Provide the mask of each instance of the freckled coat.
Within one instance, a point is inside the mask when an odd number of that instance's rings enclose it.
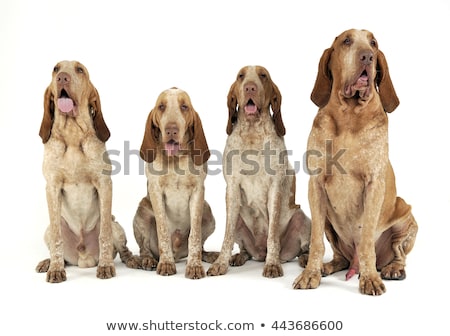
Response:
[[[385,286],[380,278],[404,280],[406,255],[413,247],[417,230],[417,225],[408,204],[396,194],[395,179],[388,153],[388,121],[386,112],[392,112],[399,104],[389,73],[386,60],[373,34],[365,30],[352,30],[344,32],[336,38],[332,46],[324,51],[320,61],[317,77],[311,96],[312,101],[319,107],[308,141],[308,152],[322,153],[316,156],[311,155],[307,163],[309,170],[318,172],[311,175],[309,185],[309,197],[312,219],[310,258],[306,270],[294,281],[294,288],[315,288],[319,285],[321,277],[348,268],[347,279],[359,272],[359,290],[364,294],[379,295],[385,292]],[[333,260],[327,263],[322,262],[324,251],[323,237],[325,233],[333,249]],[[340,170],[327,166],[327,156],[344,149],[344,154],[339,157]],[[381,277],[376,271],[381,270]],[[330,141],[332,146],[327,148]]]
[[[285,129],[281,114],[281,93],[271,78],[267,69],[260,66],[248,66],[241,69],[228,94],[228,103],[229,115],[227,127],[228,136],[224,152],[223,167],[224,176],[227,184],[226,197],[227,218],[225,235],[220,256],[207,272],[211,275],[220,275],[226,273],[229,264],[237,266],[243,265],[250,258],[265,262],[263,275],[267,277],[278,277],[283,275],[281,263],[298,257],[301,264],[306,262],[309,243],[310,221],[295,202],[296,185],[294,172],[289,163],[284,140]],[[234,242],[239,245],[240,253],[230,257]],[[269,112],[272,106],[273,115]]]
[[[214,232],[215,222],[210,206],[204,199],[204,182],[207,170],[206,162],[210,155],[200,118],[192,105],[190,98],[186,92],[176,88],[172,88],[161,93],[148,117],[141,149],[141,157],[147,162],[146,169],[148,195],[141,200],[133,224],[136,241],[140,247],[141,267],[147,270],[156,269],[157,273],[163,275],[171,275],[176,273],[175,261],[188,256],[185,276],[192,279],[203,278],[205,274],[201,261],[212,262],[218,254],[203,251],[203,245],[208,236]]]
[[[103,118],[99,94],[90,81],[88,71],[81,63],[74,61],[62,61],[54,67],[51,83],[45,91],[44,102],[44,113],[39,134],[44,144],[43,173],[47,183],[46,192],[50,222],[45,237],[50,253],[50,259],[43,260],[36,268],[38,272],[47,272],[47,282],[60,282],[66,280],[64,263],[86,267],[98,265],[97,278],[109,278],[115,275],[114,257],[118,251],[122,261],[131,265],[136,261],[126,246],[126,239],[124,231],[111,214],[112,195],[111,166],[106,154],[105,141],[109,138],[110,133]]]

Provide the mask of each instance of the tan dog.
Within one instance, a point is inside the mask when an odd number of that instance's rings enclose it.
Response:
[[[210,155],[200,118],[194,109],[187,93],[177,88],[171,88],[161,93],[148,117],[141,149],[141,157],[147,162],[146,169],[148,195],[142,199],[136,213],[133,225],[136,240],[140,248],[140,256],[142,260],[142,268],[149,270],[156,268],[157,273],[163,275],[171,275],[176,273],[175,261],[188,256],[185,277],[197,280],[205,276],[202,260],[211,263],[217,257],[217,253],[203,251],[203,243],[215,230],[215,221],[210,207],[204,199],[204,182],[207,171],[207,161]]]
[[[298,257],[301,265],[306,265],[310,232],[310,221],[295,202],[295,193],[296,189],[294,172],[288,161],[284,138],[285,130],[281,114],[281,94],[266,69],[260,66],[247,66],[240,70],[235,81],[229,90],[228,99],[229,118],[227,128],[228,136],[224,152],[223,166],[226,183],[226,207],[227,211],[226,230],[221,252],[219,257],[208,271],[208,275],[221,275],[226,273],[229,265],[240,266],[252,258],[265,262],[263,276],[272,278],[284,275],[281,263]],[[235,241],[239,246],[241,252],[231,257],[232,249]],[[269,113],[272,106],[273,116]]]
[[[386,112],[391,112],[398,106],[399,102],[392,84],[384,54],[379,50],[377,41],[369,31],[352,29],[344,32],[336,38],[331,48],[325,50],[319,64],[318,74],[311,96],[312,101],[319,107],[308,142],[308,168],[311,174],[309,185],[309,199],[312,216],[312,229],[310,255],[307,267],[294,283],[294,288],[318,288],[321,277],[348,268],[347,279],[359,272],[359,288],[361,293],[378,296],[386,291],[382,279],[405,279],[405,258],[413,247],[418,228],[409,205],[396,195],[395,178],[388,156],[388,121]],[[324,232],[333,249],[333,259],[324,265],[322,261],[325,249],[323,241]],[[327,161],[329,157],[339,158],[336,167],[331,167]],[[376,271],[381,270],[381,276]]]
[[[111,215],[112,185],[110,174],[111,166],[106,154],[105,141],[109,138],[110,134],[102,115],[99,95],[89,78],[88,70],[80,63],[75,61],[62,61],[53,68],[52,80],[45,92],[44,101],[44,114],[39,134],[44,144],[43,172],[47,182],[46,191],[50,221],[44,237],[50,252],[50,258],[41,261],[35,269],[39,272],[47,272],[47,282],[60,282],[66,280],[64,263],[86,267],[98,265],[97,277],[104,279],[115,276],[114,257],[118,251],[122,261],[132,267],[136,261],[126,246],[126,239],[124,231]]]

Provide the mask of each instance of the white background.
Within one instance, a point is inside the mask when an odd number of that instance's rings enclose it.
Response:
[[[293,335],[301,332],[270,330],[273,321],[294,320],[343,320],[345,335],[366,334],[446,333],[448,314],[443,311],[448,304],[448,209],[450,205],[448,174],[449,59],[450,3],[444,0],[412,1],[251,1],[37,1],[7,0],[0,3],[0,127],[1,161],[0,165],[2,229],[0,239],[2,313],[0,326],[8,335],[29,332],[50,335],[108,334],[105,322],[140,322],[172,320],[178,322],[253,322],[258,330],[253,332],[229,332],[223,334],[255,334]],[[112,134],[106,148],[116,151],[110,158],[123,168],[114,177],[113,212],[127,232],[130,250],[139,253],[132,231],[132,220],[139,201],[146,194],[146,178],[139,171],[139,159],[135,154],[127,155],[126,146],[136,151],[140,147],[146,118],[160,92],[175,85],[187,91],[201,117],[210,148],[221,152],[225,146],[227,114],[226,96],[238,70],[249,63],[266,66],[283,95],[282,113],[287,130],[286,146],[294,152],[290,159],[301,163],[311,125],[317,109],[309,99],[321,54],[340,32],[349,28],[366,28],[374,33],[388,61],[391,77],[402,104],[390,116],[390,157],[396,173],[398,192],[412,206],[419,228],[416,245],[407,260],[407,280],[399,282],[385,282],[388,291],[378,298],[359,294],[357,277],[345,282],[344,271],[323,279],[317,290],[296,291],[290,286],[301,270],[295,261],[284,265],[284,278],[268,279],[261,277],[263,263],[250,262],[240,268],[231,268],[226,276],[193,280],[184,279],[185,261],[177,264],[178,274],[163,278],[155,273],[127,269],[116,259],[117,276],[109,281],[95,278],[95,269],[67,268],[67,281],[61,284],[46,284],[45,275],[34,272],[37,262],[49,256],[42,237],[48,221],[44,179],[41,170],[43,147],[38,134],[43,111],[43,92],[50,82],[52,68],[60,59],[79,60],[88,68],[92,81],[100,93],[104,116]],[[206,181],[206,193],[216,218],[218,228],[205,245],[208,250],[220,250],[225,225],[224,182],[221,174],[211,174]],[[307,186],[308,177],[301,168],[297,175],[297,200],[308,215]],[[210,169],[220,169],[216,162],[211,162]],[[131,165],[125,173],[125,161]]]

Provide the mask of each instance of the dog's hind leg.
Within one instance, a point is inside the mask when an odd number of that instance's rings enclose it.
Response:
[[[390,253],[394,256],[388,264],[381,268],[381,278],[389,280],[402,280],[406,278],[405,266],[406,264],[406,256],[412,249],[414,245],[416,236],[418,230],[418,226],[412,214],[409,212],[405,217],[401,219],[401,223],[394,225],[391,229],[391,235],[390,239],[391,243],[390,248],[392,249]],[[377,260],[378,258],[378,252],[377,254]],[[403,202],[403,200],[399,199]]]

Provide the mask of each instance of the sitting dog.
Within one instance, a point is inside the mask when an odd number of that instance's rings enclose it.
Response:
[[[235,81],[231,86],[228,95],[228,105],[229,115],[227,129],[228,136],[224,152],[223,166],[226,183],[226,208],[227,214],[225,235],[220,255],[207,272],[212,276],[226,274],[229,265],[240,266],[252,258],[259,261],[265,261],[263,276],[271,278],[283,276],[281,263],[299,257],[299,262],[303,267],[306,263],[309,248],[310,220],[295,202],[296,185],[294,172],[288,161],[284,139],[285,129],[281,114],[281,94],[265,68],[260,66],[246,66],[240,70]],[[231,256],[234,242],[239,245],[240,252]],[[269,112],[272,106],[273,115]]]
[[[81,63],[74,61],[63,61],[54,66],[52,80],[44,94],[44,114],[39,134],[44,144],[43,173],[47,181],[46,192],[50,220],[50,224],[45,234],[45,240],[50,252],[50,258],[40,262],[36,268],[37,272],[47,272],[47,282],[57,283],[66,280],[65,263],[82,267],[92,267],[97,265],[97,277],[105,279],[115,276],[115,268],[113,260],[117,252],[124,263],[131,267],[136,266],[137,261],[126,245],[126,237],[123,229],[114,219],[111,213],[112,194],[111,165],[107,158],[105,144],[110,135],[102,114],[99,94],[90,81],[88,71]]]
[[[161,93],[148,117],[140,153],[143,160],[147,162],[146,167],[148,194],[141,200],[134,219],[133,225],[135,237],[140,249],[141,267],[147,270],[155,269],[159,275],[172,275],[176,273],[176,261],[187,256],[185,276],[191,279],[198,279],[205,276],[202,260],[211,263],[217,257],[217,253],[203,251],[204,241],[214,232],[215,222],[210,206],[204,199],[204,182],[207,171],[207,161],[210,154],[200,118],[194,109],[187,93],[177,88],[171,88]]]
[[[306,269],[294,282],[294,288],[306,289],[318,287],[321,277],[349,268],[346,279],[359,272],[359,289],[362,294],[379,295],[386,291],[382,278],[400,280],[406,278],[405,267],[406,256],[413,247],[418,228],[410,207],[402,198],[397,197],[394,173],[388,157],[388,119],[386,113],[394,111],[399,103],[388,70],[387,62],[373,34],[368,31],[352,29],[344,32],[336,38],[331,48],[325,50],[321,58],[316,81],[311,96],[312,101],[319,107],[308,141],[308,153],[319,153],[323,155],[310,155],[306,163],[311,173],[309,185],[309,199],[312,217],[312,228],[310,256]],[[333,250],[333,258],[330,262],[323,264],[324,247],[323,238],[324,232]],[[339,169],[327,166],[327,158],[333,155],[339,156]]]

